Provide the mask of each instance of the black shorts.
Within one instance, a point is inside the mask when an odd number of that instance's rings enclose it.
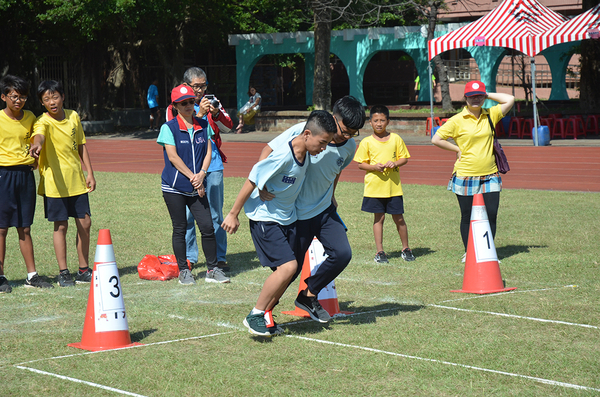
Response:
[[[274,268],[291,261],[296,260],[295,252],[296,244],[296,223],[285,226],[274,222],[266,222],[250,220],[250,230],[252,239],[254,243],[259,260],[262,266]]]
[[[24,166],[0,167],[0,228],[19,227],[30,227],[33,222],[36,202],[36,196],[35,179],[32,167],[28,165],[22,165]]]
[[[374,213],[402,214],[404,213],[403,202],[403,196],[395,196],[390,198],[381,198],[363,197],[363,200],[361,210],[365,212]]]
[[[150,108],[151,115],[156,116],[157,112],[158,114],[159,107],[152,107],[154,108]]]
[[[88,194],[86,193],[81,195],[61,198],[44,197],[44,202],[45,218],[52,222],[66,221],[70,217],[82,219],[87,215],[91,216]]]

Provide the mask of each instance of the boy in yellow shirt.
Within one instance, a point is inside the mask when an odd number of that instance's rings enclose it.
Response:
[[[416,260],[408,244],[408,237],[407,226],[403,217],[403,193],[398,168],[407,164],[410,155],[400,135],[389,133],[386,129],[389,122],[389,109],[382,105],[372,107],[370,114],[370,123],[375,133],[361,141],[353,160],[359,162],[359,169],[366,171],[362,211],[374,213],[373,231],[375,240],[377,253],[375,257],[375,263],[389,263],[383,248],[383,226],[386,212],[391,214],[399,234],[402,245],[401,257],[406,261]]]
[[[20,250],[25,262],[28,275],[25,283],[26,287],[52,288],[53,286],[40,278],[36,271],[33,246],[30,231],[30,227],[33,222],[36,198],[35,191],[35,180],[33,172],[35,160],[29,153],[32,129],[35,118],[34,114],[30,111],[23,109],[28,97],[29,83],[20,77],[10,75],[6,75],[0,82],[1,99],[6,103],[6,107],[0,112],[0,262],[0,293],[12,293],[12,288],[4,274],[4,267],[6,248],[6,236],[10,227],[16,227],[18,235]]]
[[[85,145],[86,141],[79,116],[75,111],[63,109],[64,90],[60,82],[49,80],[41,82],[38,88],[38,97],[47,111],[36,120],[33,136],[32,155],[39,156],[39,164],[40,180],[38,192],[44,199],[45,218],[54,223],[53,243],[60,271],[57,282],[61,287],[74,286],[75,282],[86,283],[91,281],[92,271],[89,267],[89,252],[91,221],[88,193],[95,190],[96,184],[89,155]],[[76,243],[79,261],[79,270],[74,281],[67,267],[66,238],[69,217],[75,217],[77,229]],[[82,171],[81,160],[87,171],[87,178]]]

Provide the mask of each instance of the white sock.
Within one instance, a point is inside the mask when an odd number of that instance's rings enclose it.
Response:
[[[265,312],[265,311],[257,309],[255,306],[252,310],[251,314],[253,315],[258,314],[264,314]]]
[[[36,272],[30,272],[29,274],[28,272],[27,279],[30,280],[31,280],[32,277],[38,273]]]

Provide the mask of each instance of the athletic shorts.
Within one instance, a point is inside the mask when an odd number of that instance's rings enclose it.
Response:
[[[27,165],[22,166],[0,167],[0,228],[19,227],[30,227],[33,221],[35,211],[36,199],[35,179],[32,166]]]
[[[159,107],[152,107],[154,108],[150,108],[151,115],[155,116],[158,113]]]
[[[381,198],[363,197],[363,200],[361,210],[365,212],[373,213],[404,214],[403,201],[403,196],[395,196],[390,198]]]
[[[296,223],[285,226],[274,222],[266,222],[250,220],[250,230],[252,239],[256,249],[257,255],[262,266],[274,268],[291,261],[297,260],[294,253],[296,245]]]
[[[67,221],[69,217],[77,218],[81,219],[85,218],[86,214],[91,216],[88,195],[87,193],[81,195],[61,198],[44,197],[45,218],[52,222]]]

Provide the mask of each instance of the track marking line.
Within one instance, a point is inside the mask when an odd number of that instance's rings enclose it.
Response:
[[[460,301],[475,299],[479,299],[489,297],[494,297],[509,294],[525,293],[534,292],[546,291],[565,288],[577,288],[577,285],[566,285],[566,286],[537,289],[527,290],[516,290],[505,292],[489,294],[480,295],[462,298],[447,300],[439,302],[444,303]]]
[[[95,383],[74,378],[61,375],[40,370],[19,365],[15,365],[15,367],[20,369],[30,371],[39,374],[55,377],[61,379],[94,387],[109,391],[115,392],[124,395],[139,397],[146,397],[146,396],[134,393],[111,387]]]
[[[299,336],[291,335],[285,335],[287,337],[336,346],[340,347],[344,347],[389,355],[399,357],[434,363],[457,367],[495,374],[530,380],[540,383],[574,389],[600,392],[600,389],[557,381],[509,372],[496,370],[456,363],[440,360],[414,356],[371,348],[366,347],[334,342]]]
[[[468,309],[464,309],[460,308],[431,304],[427,307],[431,307],[459,311],[477,313],[487,314],[511,318],[522,319],[541,322],[560,324],[567,325],[589,328],[596,329],[600,329],[600,327],[592,325],[575,323],[557,320],[544,319],[540,318],[531,317],[501,313]]]

